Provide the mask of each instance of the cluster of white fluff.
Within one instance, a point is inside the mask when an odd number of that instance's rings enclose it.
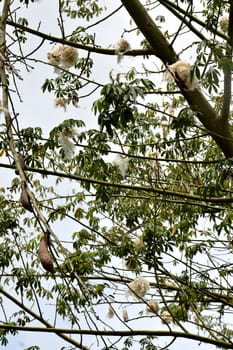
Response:
[[[150,286],[148,281],[144,278],[143,277],[139,277],[137,278],[128,284],[128,288],[126,294],[126,295],[130,295],[134,297],[141,298],[142,298],[146,295],[148,291]]]
[[[169,82],[173,82],[176,78],[176,77],[182,81],[183,81],[185,89],[190,91],[198,88],[198,80],[194,75],[191,80],[191,65],[188,63],[184,61],[178,61],[173,64],[168,66],[165,75],[165,79]]]
[[[169,131],[169,122],[165,120],[162,120],[161,123],[163,138],[164,139],[166,139]]]
[[[109,318],[113,318],[114,314],[115,315],[113,307],[110,305],[108,309],[107,317]]]
[[[224,33],[227,33],[228,32],[229,20],[227,16],[222,16],[224,17],[221,17],[219,22],[220,28]]]
[[[123,177],[125,177],[128,169],[129,163],[129,158],[119,155],[117,155],[112,162],[112,164],[118,167],[120,172]]]
[[[48,59],[48,62],[56,67],[55,70],[56,72],[59,68],[68,69],[76,64],[76,63],[78,59],[78,51],[76,48],[66,45],[60,44],[56,44],[47,55]]]
[[[66,108],[68,101],[68,99],[61,97],[57,97],[59,98],[55,98],[54,103],[56,107],[63,107],[66,112]]]
[[[64,128],[60,134],[58,136],[58,141],[59,143],[62,147],[65,153],[65,155],[67,158],[71,158],[73,156],[75,148],[75,145],[73,141],[72,140],[76,135],[77,134],[75,130],[71,128]]]
[[[131,46],[130,46],[129,42],[122,37],[121,37],[116,46],[115,52],[118,56],[117,58],[118,64],[121,60],[123,55],[130,50],[131,50]]]

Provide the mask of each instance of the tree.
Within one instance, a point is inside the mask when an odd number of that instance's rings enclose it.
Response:
[[[162,346],[167,347],[181,339],[228,349],[233,349],[231,321],[230,317],[233,304],[231,259],[232,255],[232,164],[233,150],[231,84],[233,36],[233,1],[206,0],[159,0],[155,1],[123,0],[116,2],[58,0],[54,13],[47,11],[33,26],[29,15],[33,8],[43,6],[43,1],[15,1],[3,0],[0,23],[1,129],[0,139],[2,178],[0,209],[1,232],[0,236],[1,296],[0,331],[1,346],[7,345],[10,338],[24,331],[45,332],[48,339],[51,333],[62,339],[62,349],[91,349],[91,344],[100,349],[156,349]],[[23,127],[19,111],[21,100],[27,108],[38,101],[25,99],[25,79],[34,67],[39,72],[44,66],[50,74],[36,90],[43,92],[48,104],[54,99],[57,107],[63,111],[63,119],[50,130],[39,119],[36,126]],[[127,29],[120,24],[113,29],[120,41],[116,45],[99,45],[101,28],[107,33],[115,19],[124,16],[129,19]],[[95,69],[100,69],[103,61],[117,66],[116,56],[120,64],[106,76],[97,76]],[[57,24],[52,33],[42,29],[52,18]],[[79,107],[81,103],[87,107],[87,120],[80,118]],[[67,117],[66,109],[72,111],[74,117]],[[37,344],[31,344],[30,349],[38,349]],[[5,177],[11,182],[5,186]]]

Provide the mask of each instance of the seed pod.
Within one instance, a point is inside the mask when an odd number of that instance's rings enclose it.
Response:
[[[32,212],[33,212],[33,210],[30,198],[28,194],[26,186],[24,186],[21,193],[20,197],[20,201],[23,207],[24,208],[29,211]]]
[[[53,263],[48,249],[49,243],[49,232],[45,232],[43,237],[42,237],[39,245],[38,254],[40,261],[44,269],[49,272],[53,273],[55,272],[54,269]]]
[[[117,58],[117,62],[120,63],[121,60],[123,55],[131,49],[131,47],[129,43],[122,37],[121,37],[117,44],[117,46],[115,52],[118,56]]]
[[[158,302],[154,300],[151,300],[147,302],[147,304],[146,311],[148,312],[157,314],[159,310],[159,306]]]
[[[126,322],[129,320],[128,313],[126,309],[127,308],[123,308],[122,313],[123,320]]]

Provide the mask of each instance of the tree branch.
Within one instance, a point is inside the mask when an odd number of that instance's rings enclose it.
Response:
[[[12,21],[7,19],[6,24],[24,31],[33,35],[37,37],[43,38],[45,40],[56,43],[60,43],[62,44],[71,46],[80,49],[90,52],[107,55],[116,55],[115,50],[116,49],[110,49],[102,48],[94,46],[86,45],[74,42],[67,39],[62,38],[50,35],[31,28]],[[141,50],[142,49],[138,49],[134,50],[131,50],[124,54],[130,56],[135,56],[154,55],[155,53],[153,49]]]
[[[183,81],[177,77],[176,82],[180,89],[183,96],[184,96],[190,107],[218,145],[227,158],[233,157],[233,136],[229,126],[227,123],[223,124],[221,118],[216,113],[199,89],[195,89],[194,91],[189,91],[184,88]],[[171,46],[143,6],[139,0],[121,0],[126,9],[136,24],[155,51],[157,58],[158,56],[165,65],[175,63],[178,59],[177,55]]]
[[[14,325],[0,324],[0,329],[7,329],[12,330],[33,332],[52,333],[60,334],[61,333],[74,334],[78,334],[94,336],[103,335],[101,336],[115,337],[119,337],[140,336],[138,335],[146,336],[169,337],[184,338],[204,343],[211,344],[227,349],[233,349],[233,343],[220,340],[216,340],[206,337],[192,333],[188,333],[173,331],[164,331],[154,330],[156,331],[148,330],[130,330],[126,331],[118,330],[111,331],[101,330],[93,331],[95,330],[79,330],[59,328],[44,328],[38,327],[18,326]]]
[[[159,189],[160,188],[153,188],[145,186],[138,186],[126,184],[119,183],[107,182],[99,180],[87,178],[81,176],[53,171],[50,170],[27,167],[26,166],[25,170],[45,175],[53,176],[71,179],[92,184],[101,185],[103,186],[117,188],[127,190],[143,191],[149,193],[153,193],[154,195],[158,195],[176,197],[194,201],[206,203],[221,204],[228,204],[233,203],[233,197],[203,197],[195,195],[191,195],[187,193],[177,192]],[[10,165],[4,164],[0,164],[0,167],[4,167],[8,168],[15,169],[15,167]]]
[[[205,22],[202,21],[198,18],[194,16],[189,12],[188,12],[177,5],[168,0],[159,0],[159,2],[176,16],[177,16],[177,18],[180,18],[180,14],[179,17],[178,16],[178,12],[182,14],[189,19],[199,25],[204,29],[206,25]],[[213,29],[213,31],[212,33],[216,35],[225,40],[227,40],[227,36],[225,34],[220,31]],[[192,30],[193,26],[190,27],[190,30]],[[197,34],[195,29],[194,33]]]
[[[228,35],[226,51],[226,65],[224,68],[224,85],[223,104],[221,117],[224,122],[228,120],[230,108],[231,99],[231,95],[232,73],[232,63],[233,41],[233,4],[231,0],[229,14],[228,31]]]

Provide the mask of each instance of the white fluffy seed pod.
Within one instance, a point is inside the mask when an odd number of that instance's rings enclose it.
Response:
[[[78,50],[75,48],[70,46],[64,45],[62,53],[62,62],[63,68],[67,69],[75,65],[78,59]]]
[[[117,61],[119,64],[124,54],[130,50],[131,50],[131,47],[127,40],[126,40],[122,37],[121,37],[116,46],[116,48],[115,52],[117,55]]]
[[[224,17],[221,17],[219,22],[220,28],[224,33],[227,33],[228,32],[229,20],[227,16],[222,16]]]
[[[60,44],[56,44],[47,55],[49,63],[55,66],[55,72],[59,72],[59,68],[68,69],[76,64],[76,63],[78,59],[78,51],[76,48],[66,45]]]
[[[110,305],[108,309],[107,317],[109,318],[113,318],[113,317],[115,314],[113,309],[111,305]]]
[[[71,158],[73,156],[75,149],[75,145],[72,140],[72,138],[76,135],[76,131],[70,128],[64,128],[62,132],[59,134],[58,139],[59,144],[61,145],[64,151],[67,158]]]
[[[163,311],[160,315],[162,323],[166,324],[170,324],[171,323],[173,319],[171,314],[167,311],[165,311],[167,310]]]
[[[63,107],[66,112],[66,107],[68,100],[64,98],[60,97],[56,98],[55,97],[54,103],[56,107]]]
[[[121,156],[122,155],[117,155],[112,162],[112,164],[118,167],[120,172],[123,177],[125,177],[128,169],[129,163],[129,158]]]
[[[124,309],[123,307],[122,312],[122,316],[124,321],[127,322],[129,318],[128,315],[128,313],[125,307]]]
[[[198,88],[198,81],[196,77],[194,76],[191,81],[190,73],[191,75],[191,68],[190,64],[184,61],[178,61],[173,64],[168,66],[165,75],[165,81],[166,79],[169,83],[170,82],[174,81],[177,76],[184,84],[184,88],[191,91]]]
[[[149,289],[149,283],[146,279],[142,277],[139,277],[137,278],[128,284],[128,288],[126,293],[127,295],[131,295],[138,298],[143,298],[147,293]]]
[[[47,55],[48,59],[48,62],[53,65],[58,66],[61,64],[62,54],[63,49],[63,45],[61,44],[57,44],[59,45],[55,45]]]

